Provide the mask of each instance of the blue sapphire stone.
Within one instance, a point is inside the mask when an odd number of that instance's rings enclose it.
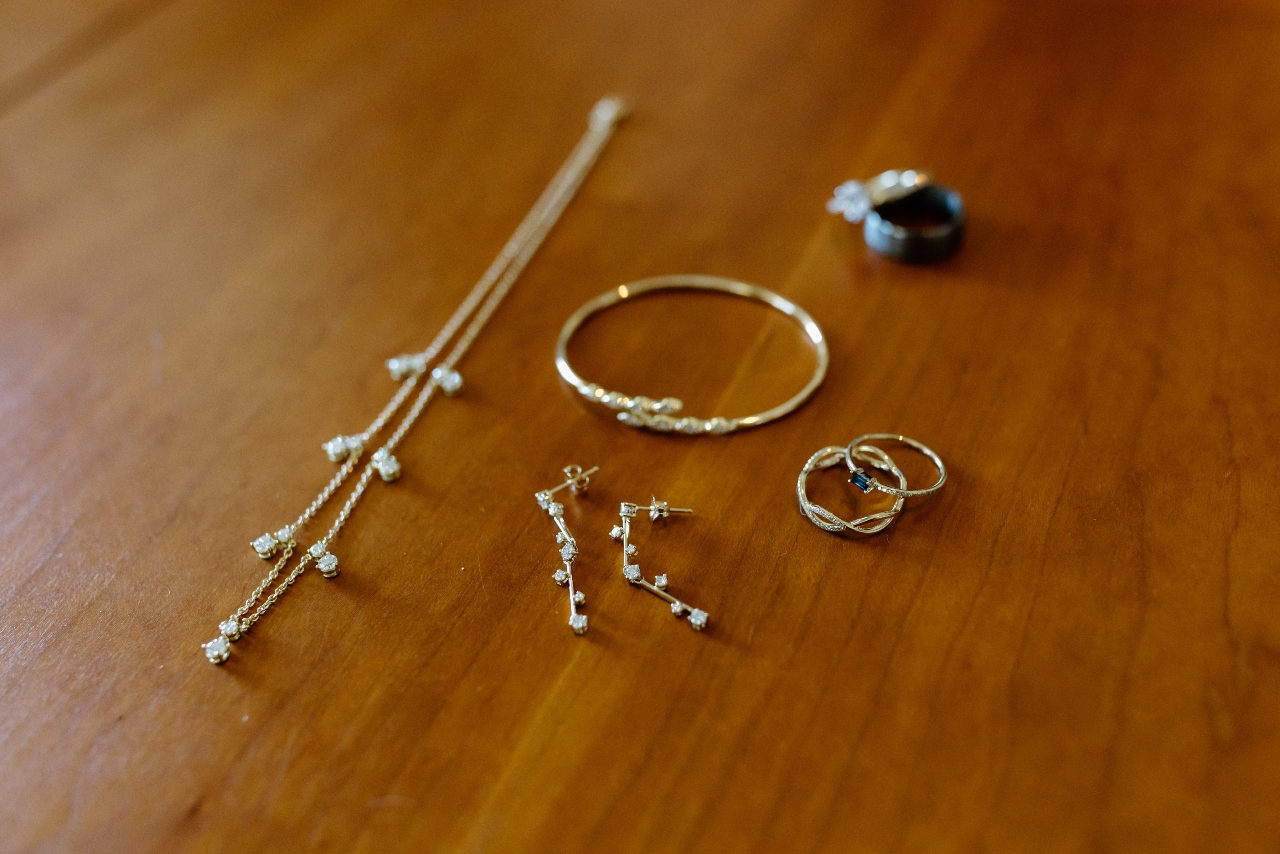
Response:
[[[873,482],[871,477],[862,469],[856,469],[851,473],[850,482],[864,492],[870,492],[873,487]]]

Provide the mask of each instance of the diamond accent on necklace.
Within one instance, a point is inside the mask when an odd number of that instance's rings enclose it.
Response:
[[[580,614],[574,614],[569,617],[569,625],[576,635],[583,635],[587,631],[588,625],[588,619],[586,615]]]
[[[327,552],[327,546],[322,542],[317,542],[310,547],[308,551],[313,558],[318,559],[324,556]]]
[[[573,595],[573,601],[576,605],[580,606],[584,604],[586,599],[584,592],[580,591],[576,591]]]
[[[654,582],[654,586],[661,590],[666,590],[668,583],[668,577],[664,574],[655,577]]]
[[[702,631],[706,627],[708,620],[708,614],[704,611],[700,609],[693,609],[689,615],[689,622],[692,628],[698,631]]]
[[[219,624],[219,628],[223,636],[231,640],[235,640],[239,638],[241,633],[240,629],[240,625],[236,617],[232,617]]]
[[[554,582],[559,586],[565,586],[568,580],[568,573],[563,569],[558,569],[553,575]]]
[[[421,354],[405,354],[387,360],[386,365],[393,380],[401,381],[412,375],[421,375],[426,369],[426,358]]]
[[[576,557],[576,550],[572,544],[566,543],[560,550],[560,555],[565,562],[570,562]]]
[[[397,459],[384,448],[375,452],[372,458],[372,464],[384,482],[393,482],[399,478],[401,473],[401,466]]]
[[[279,543],[276,537],[269,533],[266,533],[251,542],[251,546],[261,559],[267,559],[271,558],[277,550]]]
[[[230,650],[230,642],[226,636],[221,636],[202,645],[207,658],[212,664],[221,664],[225,662],[229,656]]]
[[[670,608],[673,615],[678,617],[682,614],[684,607],[682,603],[676,602],[672,603]]]
[[[432,379],[445,395],[451,397],[458,395],[462,391],[464,384],[463,378],[458,371],[441,365],[434,368],[431,373]]]
[[[339,573],[338,558],[332,554],[326,554],[318,559],[317,566],[320,570],[323,576],[330,579],[336,577]]]
[[[642,577],[641,571],[639,565],[628,565],[623,568],[624,577],[631,583],[638,583]]]
[[[357,436],[339,436],[323,443],[322,447],[330,461],[337,463],[342,462],[351,457],[357,457],[363,453],[363,440]]]
[[[637,548],[634,544],[628,543],[625,550],[625,554],[628,556],[634,556],[637,552]]]
[[[619,526],[613,526],[610,531],[609,534],[610,537],[615,540],[621,540],[623,533],[623,529]]]

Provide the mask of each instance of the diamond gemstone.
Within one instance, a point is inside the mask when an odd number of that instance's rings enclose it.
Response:
[[[275,539],[282,545],[293,543],[293,535],[291,530],[287,526],[277,531],[274,535]]]
[[[398,479],[401,473],[401,466],[397,459],[384,449],[380,449],[374,456],[372,461],[375,468],[384,482],[392,482]]]
[[[431,371],[431,377],[438,387],[448,396],[455,396],[461,392],[464,384],[462,376],[455,370],[444,366],[438,366]]]
[[[586,615],[579,614],[575,614],[569,617],[569,625],[576,635],[581,635],[587,631],[588,623]]]
[[[318,559],[324,556],[327,552],[327,546],[322,542],[317,542],[310,547],[308,551],[312,557]]]
[[[202,645],[207,658],[211,663],[220,664],[226,661],[229,655],[230,649],[230,641],[224,636],[220,636],[213,640]]]
[[[219,624],[219,628],[224,637],[234,640],[240,635],[240,626],[238,621],[234,616]]]
[[[342,462],[348,455],[348,450],[345,437],[339,436],[324,443],[322,447],[331,462]]]
[[[563,587],[568,581],[568,574],[565,570],[561,569],[554,572],[553,579],[556,584]]]
[[[676,602],[678,603],[672,603],[671,607],[671,611],[674,615],[678,617],[682,614],[683,608],[683,604]]]
[[[656,588],[665,590],[667,586],[668,582],[667,576],[664,574],[655,577],[654,584]]]
[[[325,578],[334,578],[339,572],[338,566],[339,562],[336,556],[330,554],[326,554],[317,560],[317,565]]]
[[[543,491],[536,494],[535,498],[542,509],[547,509],[551,503],[551,495],[547,492]]]
[[[584,604],[586,599],[585,594],[581,591],[575,591],[573,596],[573,600],[575,604],[580,606]]]
[[[637,547],[633,544],[629,543],[626,547],[625,553],[629,556],[634,556],[637,552]]]
[[[251,546],[261,558],[266,559],[271,557],[275,552],[278,546],[278,542],[274,536],[268,533],[263,535],[252,541]]]
[[[566,543],[560,550],[560,554],[563,560],[567,562],[573,560],[576,551],[571,544]]]
[[[555,517],[562,516],[564,507],[559,503],[553,502],[546,508],[550,514]]]
[[[700,631],[704,629],[707,624],[708,618],[708,614],[704,611],[700,609],[693,609],[689,615],[689,622],[693,629]]]
[[[641,579],[641,571],[639,565],[628,565],[623,568],[624,577],[630,582],[635,583]]]
[[[622,503],[620,509],[620,515],[625,518],[632,518],[636,516],[637,510],[637,506],[629,503]]]
[[[611,529],[609,534],[612,539],[616,540],[620,540],[623,535],[623,529],[619,526],[613,526]]]
[[[856,223],[863,220],[872,207],[871,198],[864,185],[857,181],[848,181],[836,187],[832,198],[827,201],[826,208],[829,213],[842,215],[849,223]]]

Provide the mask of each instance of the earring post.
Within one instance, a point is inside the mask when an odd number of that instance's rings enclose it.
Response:
[[[590,469],[579,473],[575,476],[567,480],[559,485],[544,491],[540,494],[550,495],[560,490],[573,485],[582,479],[598,471],[599,467],[595,466]]]

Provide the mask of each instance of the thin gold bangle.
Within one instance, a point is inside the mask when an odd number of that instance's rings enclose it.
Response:
[[[786,298],[761,287],[720,277],[700,275],[672,275],[650,278],[620,286],[589,301],[572,314],[565,323],[557,341],[555,359],[558,373],[587,400],[618,411],[618,420],[632,427],[691,435],[725,434],[762,425],[787,415],[805,403],[822,383],[829,365],[829,351],[822,330],[808,313]],[[782,404],[760,413],[739,418],[714,417],[707,419],[677,415],[683,408],[683,401],[670,397],[657,400],[604,389],[585,380],[574,371],[567,360],[567,347],[570,340],[586,319],[619,303],[666,290],[710,290],[763,302],[795,320],[801,327],[814,350],[816,361],[815,372],[802,390]]]

